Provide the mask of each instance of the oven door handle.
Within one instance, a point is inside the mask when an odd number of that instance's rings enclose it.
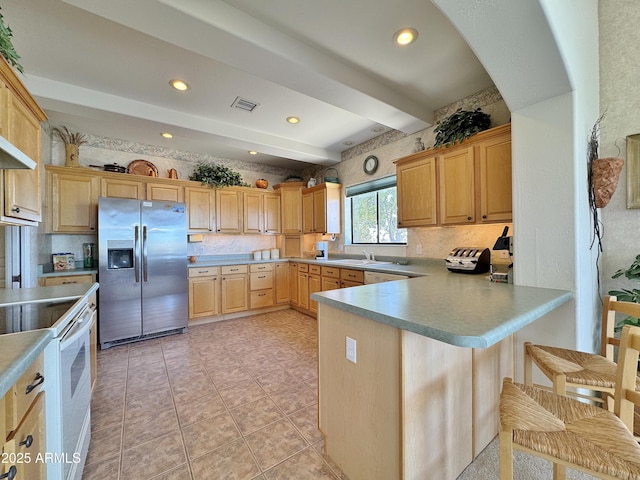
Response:
[[[84,311],[77,316],[71,323],[69,327],[63,335],[60,341],[60,350],[63,351],[67,346],[72,344],[79,337],[85,334],[91,327],[93,318],[96,312],[89,307],[87,307]]]

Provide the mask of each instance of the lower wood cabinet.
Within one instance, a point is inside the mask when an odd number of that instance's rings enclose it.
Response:
[[[204,267],[200,268],[189,268],[189,302],[188,307],[189,315],[189,319],[212,316],[220,314],[220,267]]]
[[[285,262],[275,263],[275,302],[277,305],[290,303],[290,292],[289,265]]]
[[[248,284],[247,265],[237,265],[235,266],[225,266],[221,267],[221,274],[222,278],[221,285],[221,309],[223,314],[230,313],[240,312],[248,310],[249,306],[248,295]]]
[[[250,265],[250,309],[263,308],[273,306],[274,302],[274,286],[273,263],[264,263],[262,264],[254,264]]]
[[[298,263],[289,263],[289,290],[290,304],[296,306],[299,304],[298,289]]]
[[[68,285],[86,283],[94,283],[96,280],[96,276],[93,274],[78,274],[76,275],[66,275],[50,277],[40,277],[38,281],[40,286],[47,286]]]

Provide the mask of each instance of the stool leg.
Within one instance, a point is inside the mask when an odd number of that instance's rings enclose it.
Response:
[[[523,347],[524,353],[524,384],[530,386],[532,385],[532,359],[528,352],[528,346],[531,345],[531,342],[525,342]]]
[[[566,466],[554,463],[553,466],[553,479],[556,480],[566,480]]]
[[[553,379],[553,392],[559,395],[566,396],[566,375],[556,375]]]
[[[513,434],[512,430],[501,430],[499,434],[499,468],[500,480],[513,480],[513,447],[512,442]]]

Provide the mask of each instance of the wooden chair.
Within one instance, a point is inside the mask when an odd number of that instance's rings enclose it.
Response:
[[[588,399],[599,404],[604,403],[615,390],[616,366],[614,362],[614,347],[619,345],[619,339],[614,337],[615,318],[616,312],[628,314],[622,310],[627,309],[626,302],[618,302],[616,297],[605,297],[602,314],[602,331],[601,351],[600,355],[562,348],[542,345],[536,345],[529,342],[524,343],[524,384],[532,386],[532,366],[533,362],[552,382],[554,393],[561,395],[571,395]],[[591,395],[583,395],[566,388],[591,390],[595,393]],[[611,402],[608,409],[612,409]]]
[[[614,412],[536,387],[513,383],[510,378],[505,378],[500,399],[500,413],[501,429],[499,434],[500,480],[513,480],[513,448],[553,461],[554,480],[565,480],[567,466],[603,479],[617,479],[640,480],[640,447],[632,434],[634,407],[640,405],[640,392],[636,391],[636,376],[640,346],[640,327],[624,326],[618,360],[614,408]],[[637,306],[636,311],[640,316],[640,304],[632,304]]]

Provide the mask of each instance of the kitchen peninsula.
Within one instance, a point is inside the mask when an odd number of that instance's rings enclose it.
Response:
[[[433,269],[431,276],[318,293],[311,296],[319,303],[318,321],[319,335],[319,426],[325,437],[326,451],[349,478],[418,480],[426,478],[455,479],[499,431],[498,402],[502,377],[514,375],[514,332],[573,298],[572,292],[492,283],[482,276],[442,273],[441,269]]]

